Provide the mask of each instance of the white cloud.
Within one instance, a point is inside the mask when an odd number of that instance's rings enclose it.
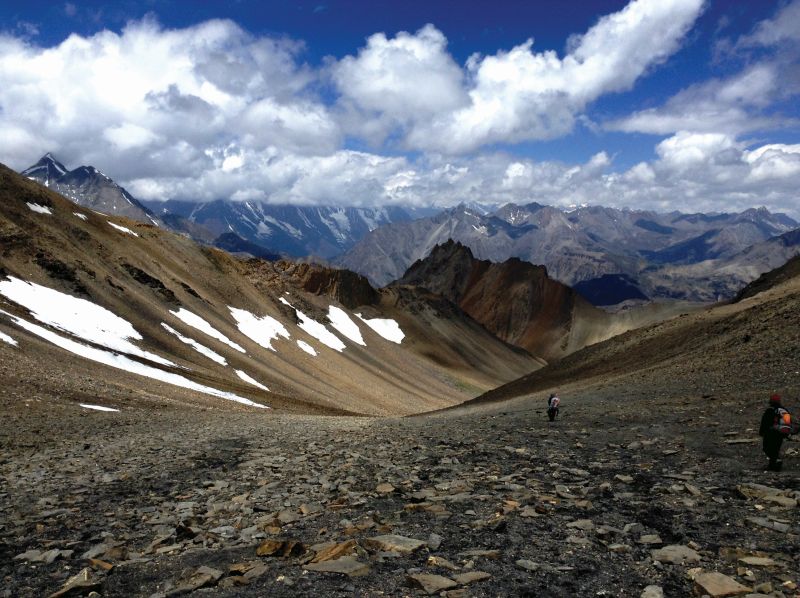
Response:
[[[635,0],[622,10],[599,20],[586,34],[573,38],[570,51],[562,59],[553,51],[535,52],[532,39],[507,51],[488,56],[472,55],[463,71],[446,51],[446,38],[432,25],[427,25],[414,34],[401,32],[389,40],[383,33],[371,36],[357,55],[345,57],[331,66],[332,76],[341,95],[339,106],[343,127],[377,145],[393,134],[408,148],[447,153],[465,153],[489,144],[553,138],[570,132],[586,106],[604,94],[629,90],[634,82],[677,50],[681,41],[702,10],[703,0]]]
[[[784,122],[784,118],[763,113],[762,109],[770,105],[782,91],[779,68],[773,63],[761,63],[752,66],[734,76],[723,80],[715,79],[684,89],[670,99],[661,108],[651,108],[607,124],[607,129],[628,132],[638,132],[656,134],[671,134],[679,131],[718,132],[734,135],[767,128],[772,128]]]
[[[302,44],[293,41],[255,38],[230,21],[213,20],[180,30],[164,29],[151,19],[128,24],[120,34],[105,30],[86,38],[75,34],[50,49],[8,36],[0,36],[0,129],[8,132],[0,149],[0,160],[20,169],[35,156],[49,150],[67,160],[73,155],[83,163],[101,164],[118,179],[157,178],[169,173],[190,176],[209,169],[221,168],[225,150],[232,144],[258,151],[277,145],[284,151],[302,154],[330,153],[340,146],[340,129],[325,106],[307,91],[316,75],[299,61]]]
[[[784,6],[773,18],[765,20],[759,23],[750,35],[744,36],[737,42],[737,47],[768,46],[775,46],[787,41],[800,41],[800,0],[796,0]]]
[[[755,148],[742,140],[743,133],[786,122],[769,110],[777,97],[787,97],[786,64],[761,53],[737,74],[691,85],[659,107],[640,111],[611,125],[616,129],[668,136],[656,144],[656,158],[615,173],[611,155],[601,151],[580,164],[533,160],[481,147],[565,136],[579,120],[600,134],[586,111],[599,97],[628,90],[676,51],[703,8],[703,0],[635,0],[622,10],[602,18],[582,36],[572,37],[564,54],[537,50],[531,41],[489,56],[474,55],[462,66],[448,53],[445,36],[431,24],[413,33],[373,34],[355,55],[329,60],[321,71],[302,64],[302,42],[253,36],[230,21],[213,20],[183,29],[167,30],[151,20],[131,23],[119,33],[104,31],[88,37],[74,35],[50,49],[5,34],[0,36],[0,159],[19,170],[49,150],[71,166],[93,163],[143,199],[262,200],[274,203],[358,205],[394,203],[453,205],[462,202],[538,202],[565,206],[582,203],[676,209],[737,209],[763,204],[797,214],[798,153],[795,146],[763,143]],[[783,25],[800,2],[793,2],[773,19],[756,26],[747,43],[780,48],[796,31]],[[346,135],[375,145],[374,153],[345,149]],[[410,155],[380,155],[385,148],[422,150]]]

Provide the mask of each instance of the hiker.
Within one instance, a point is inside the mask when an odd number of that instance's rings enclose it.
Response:
[[[763,450],[769,459],[768,471],[781,471],[783,462],[779,458],[780,451],[783,440],[788,438],[791,434],[797,432],[796,426],[792,426],[791,415],[782,405],[780,395],[774,394],[769,398],[769,404],[762,416],[759,433],[763,438]]]
[[[553,422],[558,413],[560,401],[560,398],[558,397],[557,392],[551,394],[547,402],[547,412],[550,422]]]

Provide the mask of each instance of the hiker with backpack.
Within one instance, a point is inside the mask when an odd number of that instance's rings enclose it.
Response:
[[[782,442],[791,435],[797,433],[798,429],[797,422],[793,422],[790,412],[784,408],[779,395],[773,394],[769,400],[769,404],[762,416],[759,433],[763,438],[763,450],[769,459],[768,471],[782,471],[782,462],[779,457]]]
[[[547,412],[550,422],[553,422],[558,414],[559,409],[560,399],[557,395],[557,393],[552,393],[548,399],[547,404]]]

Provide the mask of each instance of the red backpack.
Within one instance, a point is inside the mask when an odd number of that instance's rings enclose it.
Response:
[[[793,433],[794,431],[791,414],[785,409],[781,407],[775,407],[774,412],[773,429],[783,435],[787,436]]]

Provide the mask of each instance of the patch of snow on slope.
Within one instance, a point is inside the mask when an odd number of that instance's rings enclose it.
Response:
[[[265,386],[254,379],[242,370],[236,370],[236,373],[239,378],[248,383],[269,392],[269,389]]]
[[[377,318],[373,319],[365,319],[358,312],[356,316],[360,319],[378,334],[387,340],[395,343],[400,344],[405,335],[400,328],[398,323],[392,319],[381,319]]]
[[[161,324],[169,333],[174,335],[182,342],[190,346],[198,352],[218,363],[222,365],[227,365],[225,358],[208,348],[199,343],[193,339],[184,336],[174,329],[165,323]]]
[[[33,203],[27,202],[26,204],[31,211],[42,214],[52,215],[52,211],[49,207]]]
[[[110,225],[121,232],[137,237],[139,236],[138,234],[128,228],[114,223],[110,221],[108,221],[109,226]]]
[[[115,351],[137,356],[159,364],[171,366],[175,364],[155,354],[145,351],[132,343],[131,340],[142,340],[142,336],[129,322],[97,304],[33,283],[24,281],[10,276],[7,280],[0,281],[0,294],[28,309],[36,320],[60,330]]]
[[[9,336],[1,332],[0,333],[0,340],[13,346],[17,346],[18,342],[16,340]]]
[[[84,214],[77,212],[73,212],[73,215],[85,221],[87,221],[88,217]]]
[[[169,312],[186,324],[225,344],[242,353],[246,353],[245,349],[214,328],[212,325],[202,318],[184,308],[178,310]]]
[[[295,309],[296,314],[300,321],[298,326],[303,330],[323,344],[339,352],[340,352],[346,347],[342,341],[335,335],[328,330],[324,325],[312,319],[299,310],[293,307],[285,298],[281,297],[279,301],[292,308]]]
[[[332,327],[341,333],[345,337],[362,346],[366,346],[360,331],[357,325],[348,315],[345,311],[340,308],[333,306],[329,306],[328,318],[330,319]]]
[[[246,336],[263,347],[275,351],[275,349],[271,346],[271,342],[281,336],[288,339],[290,336],[284,325],[274,318],[270,316],[265,316],[260,318],[245,310],[235,308],[228,306],[232,315],[237,322],[238,329]]]
[[[301,340],[297,340],[297,344],[300,349],[313,356],[317,356],[316,350],[306,342]]]
[[[121,410],[112,408],[97,405],[87,404],[80,404],[80,407],[99,411],[108,412],[118,412]]]
[[[199,384],[182,376],[161,370],[154,367],[142,364],[127,357],[85,345],[63,337],[47,329],[0,310],[0,314],[6,315],[17,325],[63,349],[90,360],[135,374],[151,378],[169,384],[258,408],[269,408],[229,392],[219,390]]]

